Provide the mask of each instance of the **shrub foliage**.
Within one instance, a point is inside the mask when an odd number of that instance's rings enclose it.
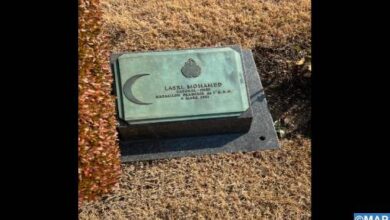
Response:
[[[112,190],[118,181],[120,174],[120,159],[119,150],[116,132],[115,107],[115,99],[111,94],[112,76],[109,70],[108,58],[107,37],[103,35],[101,30],[102,20],[101,22],[102,13],[100,9],[98,0],[79,0],[79,23],[78,38],[79,70],[79,110],[79,115],[78,124],[79,128],[78,147],[78,175],[79,181],[78,186],[79,202],[92,200]]]

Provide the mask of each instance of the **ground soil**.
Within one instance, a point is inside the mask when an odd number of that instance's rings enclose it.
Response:
[[[216,46],[223,45],[238,44],[253,51],[271,113],[281,136],[281,149],[255,152],[211,155],[145,162],[135,162],[122,165],[123,172],[118,189],[101,200],[84,204],[79,210],[79,219],[310,219],[311,214],[311,136],[310,129],[311,107],[311,79],[310,0],[301,0],[219,1],[215,0],[201,1],[156,1],[104,0],[102,7],[104,11],[104,30],[111,38],[111,51],[141,51],[163,49]]]

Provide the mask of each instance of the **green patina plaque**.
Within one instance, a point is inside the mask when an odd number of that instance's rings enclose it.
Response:
[[[119,55],[114,63],[114,69],[118,106],[119,118],[134,124],[209,118],[238,116],[249,108],[248,98],[244,75],[244,70],[240,47],[222,47],[216,48],[193,49],[172,51],[129,53]]]

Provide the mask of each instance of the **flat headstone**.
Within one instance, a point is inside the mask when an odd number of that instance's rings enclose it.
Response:
[[[230,47],[190,49],[171,51],[128,53],[115,55],[113,62],[118,100],[118,114],[120,118],[130,124],[142,124],[169,121],[177,121],[234,116],[238,116],[249,108],[249,104],[244,76],[244,69],[241,54],[241,48],[237,46]]]
[[[177,117],[180,126],[191,125],[189,131],[208,129],[207,120],[221,127],[228,127],[230,121],[237,125],[236,130],[243,129],[240,133],[229,132],[203,136],[201,131],[197,136],[168,138],[157,135],[153,138],[141,139],[121,139],[120,144],[123,162],[158,159],[208,154],[222,152],[250,151],[280,148],[271,116],[269,112],[265,96],[251,51],[238,49],[233,46],[233,50],[222,50],[218,54],[214,54],[214,61],[227,67],[216,72],[210,67],[221,68],[217,65],[212,65],[214,62],[210,62],[213,56],[201,55],[193,56],[194,52],[204,49],[191,50],[193,55],[188,50],[178,54],[182,57],[180,62],[172,58],[165,57],[166,53],[161,52],[161,56],[168,62],[174,62],[164,68],[169,72],[171,67],[175,67],[174,78],[183,77],[179,79],[154,78],[163,83],[159,86],[150,75],[138,76],[140,88],[134,87],[132,93],[138,99],[131,101],[131,95],[126,95],[124,90],[119,93],[130,97],[129,105],[150,106],[158,102],[152,87],[148,87],[149,93],[136,92],[146,90],[140,85],[147,86],[152,83],[154,88],[159,87],[165,88],[166,82],[175,82],[171,85],[189,85],[187,80],[201,80],[195,84],[205,84],[200,75],[210,73],[217,76],[219,72],[232,73],[230,84],[228,79],[215,78],[211,77],[209,83],[221,83],[228,88],[235,88],[236,97],[231,94],[224,96],[215,96],[206,100],[216,99],[214,101],[224,98],[225,107],[217,111],[211,108],[202,107],[204,114],[198,114],[199,109],[194,109],[187,115],[185,110],[186,106],[182,107],[171,106],[171,110],[180,109],[173,117]],[[159,113],[144,115],[140,112],[132,115],[132,108],[128,108],[130,114],[126,113],[123,107],[119,117],[120,122],[119,130],[125,130],[130,123],[140,124],[147,130],[153,129],[153,123],[157,124],[174,123],[175,119],[171,122],[167,122]],[[123,78],[127,80],[139,74],[151,74],[159,70],[151,64],[145,63],[141,65],[142,61],[135,66],[141,66],[135,72],[131,68],[121,70],[130,74]],[[122,56],[123,62],[133,62],[136,56],[133,52],[131,56],[121,54],[114,57],[113,68],[119,68],[119,62],[114,62],[118,57]],[[126,82],[122,82],[116,77],[117,88],[126,88]],[[162,100],[170,99],[175,103],[185,102],[175,97],[167,97]],[[156,63],[163,62],[159,59],[154,57]],[[204,66],[210,66],[208,72]],[[201,124],[193,126],[195,121]],[[201,72],[194,62],[201,67]],[[238,54],[240,58],[233,58]],[[247,105],[244,101],[247,96]],[[181,128],[178,126],[171,129]],[[137,103],[137,100],[144,103]],[[148,83],[146,78],[150,78]],[[147,56],[148,52],[143,54]],[[141,67],[150,67],[145,69]],[[218,109],[218,105],[214,106]]]
[[[182,137],[229,133],[243,133],[249,130],[252,119],[252,109],[250,108],[241,48],[237,46],[228,46],[230,47],[190,49],[171,51],[165,51],[134,53],[122,53],[112,55],[111,63],[115,78],[117,99],[118,116],[120,124],[118,128],[121,141],[151,138],[163,138]]]

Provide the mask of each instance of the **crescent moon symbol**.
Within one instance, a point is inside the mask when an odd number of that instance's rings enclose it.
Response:
[[[153,103],[146,103],[139,100],[135,97],[132,91],[132,87],[135,82],[135,81],[144,76],[151,75],[149,74],[139,74],[133,76],[127,80],[123,87],[123,91],[126,98],[130,101],[136,104],[143,105],[148,105]]]

